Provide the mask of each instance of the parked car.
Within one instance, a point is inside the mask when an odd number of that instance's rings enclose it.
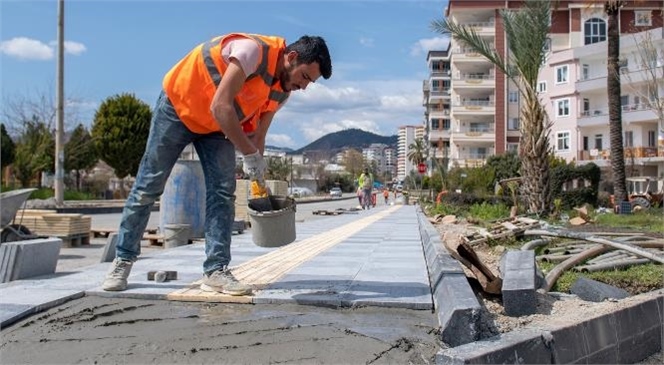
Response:
[[[297,198],[301,197],[305,197],[314,195],[313,191],[310,189],[303,187],[290,187],[288,190],[288,195]]]
[[[335,187],[330,190],[330,196],[333,197],[342,197],[342,191],[339,187]]]

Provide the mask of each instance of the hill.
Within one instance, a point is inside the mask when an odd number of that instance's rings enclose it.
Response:
[[[348,129],[328,134],[297,150],[287,153],[290,154],[301,154],[306,151],[329,151],[331,155],[335,154],[343,149],[352,148],[360,150],[374,143],[381,143],[390,146],[397,146],[398,135],[388,136],[382,136],[369,132],[358,129]]]

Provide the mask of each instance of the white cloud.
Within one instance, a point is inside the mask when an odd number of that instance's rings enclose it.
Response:
[[[411,50],[410,54],[415,57],[425,55],[428,51],[435,50],[446,50],[449,42],[449,37],[437,37],[431,38],[421,39],[411,46]]]
[[[54,58],[57,42],[53,41],[48,44],[46,44],[38,40],[25,37],[16,37],[6,41],[0,42],[0,52],[15,58],[29,60],[49,60]],[[64,48],[66,54],[79,55],[86,51],[85,45],[81,43],[72,41],[64,41]]]
[[[285,107],[276,115],[268,136],[272,133],[287,135],[292,138],[295,148],[299,148],[327,134],[350,128],[357,128],[384,136],[396,135],[399,126],[423,123],[424,111],[422,104],[422,83],[417,79],[398,80],[359,81],[324,84],[315,84],[303,92],[294,92]]]
[[[296,147],[294,142],[290,135],[284,134],[274,134],[268,133],[266,137],[266,144],[282,147]]]
[[[372,38],[362,37],[359,39],[359,43],[364,46],[367,47],[373,47],[374,45],[374,39]]]
[[[85,46],[81,43],[76,42],[72,41],[66,41],[65,40],[64,45],[65,52],[74,55],[79,55],[87,50]]]
[[[16,37],[6,41],[0,42],[0,51],[7,55],[21,59],[32,60],[48,60],[53,58],[54,54],[54,50],[50,47],[40,41],[24,37]]]

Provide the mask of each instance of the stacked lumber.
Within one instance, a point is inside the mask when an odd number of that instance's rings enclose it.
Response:
[[[235,207],[235,220],[249,222],[248,206],[248,202],[251,197],[250,181],[248,180],[241,179],[236,181],[236,189],[235,196],[236,194]],[[273,196],[288,196],[288,182],[277,180],[267,180],[266,185]]]
[[[33,210],[28,209],[20,211],[16,214],[16,222],[21,224],[29,229],[32,233],[37,235],[67,238],[73,236],[89,235],[91,228],[91,217],[80,214],[64,213],[58,213],[53,210]]]

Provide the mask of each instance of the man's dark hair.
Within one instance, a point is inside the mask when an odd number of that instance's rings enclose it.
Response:
[[[293,43],[289,44],[286,49],[286,52],[294,51],[298,53],[297,61],[306,64],[310,64],[316,62],[319,64],[321,75],[326,79],[331,78],[332,68],[330,55],[324,39],[318,36],[307,36],[305,35]]]

